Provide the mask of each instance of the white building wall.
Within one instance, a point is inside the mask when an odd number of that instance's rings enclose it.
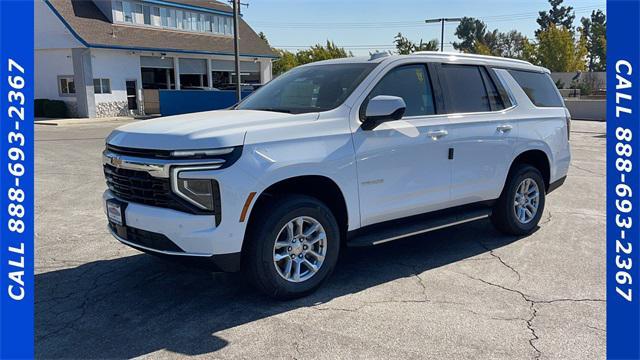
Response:
[[[63,100],[66,103],[71,115],[74,116],[76,112],[76,99],[75,95],[67,95],[61,96],[59,92],[58,76],[73,76],[73,67],[70,49],[58,49],[44,50],[35,50],[34,58],[34,62],[35,90],[34,88],[35,99]]]
[[[260,78],[261,84],[265,84],[272,80],[272,62],[269,58],[269,60],[264,60],[260,61]]]
[[[100,49],[92,49],[92,66],[94,79],[102,78],[106,78],[110,79],[111,87],[111,94],[95,94],[96,112],[96,117],[124,116],[128,115],[128,106],[126,92],[126,80],[136,80],[137,84],[137,92],[138,107],[141,103],[141,97],[140,93],[141,84],[140,55],[131,51]]]

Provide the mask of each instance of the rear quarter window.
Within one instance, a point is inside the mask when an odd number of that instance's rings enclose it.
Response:
[[[552,80],[548,74],[527,71],[513,70],[508,70],[508,71],[524,91],[535,106],[542,107],[563,107],[564,105],[562,100]]]

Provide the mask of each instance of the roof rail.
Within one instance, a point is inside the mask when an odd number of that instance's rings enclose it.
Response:
[[[463,58],[492,60],[519,63],[534,66],[530,62],[523,60],[501,57],[485,55],[472,54],[464,53],[448,52],[426,51],[419,51],[412,54],[415,55],[426,55],[449,56],[454,56]]]
[[[377,51],[374,53],[370,53],[370,56],[369,61],[381,58],[390,56],[391,55],[387,52],[381,52]]]

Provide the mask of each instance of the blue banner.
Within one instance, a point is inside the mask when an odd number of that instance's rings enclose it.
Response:
[[[0,120],[0,215],[0,259],[1,265],[0,286],[0,359],[34,358],[34,228],[33,209],[34,193],[33,189],[34,165],[33,141],[34,131],[33,105],[34,77],[33,71],[34,53],[34,5],[32,1],[0,1],[0,106],[2,110]]]
[[[640,2],[627,0],[614,0],[607,3],[607,206],[607,357],[611,359],[640,359],[640,241],[640,201],[640,123],[639,92],[640,80]]]

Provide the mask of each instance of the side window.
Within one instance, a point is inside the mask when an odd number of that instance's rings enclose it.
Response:
[[[491,111],[490,99],[484,84],[483,77],[479,67],[472,65],[464,65],[442,64],[441,70],[444,80],[444,86],[448,95],[446,97],[448,113],[458,113],[481,112]]]
[[[483,67],[479,67],[482,76],[483,82],[484,82],[491,108],[494,111],[502,110],[505,109],[502,99],[494,83],[487,72],[487,70]]]
[[[535,106],[542,107],[563,107],[563,103],[553,82],[548,74],[527,71],[513,70],[508,70],[512,76],[524,91]]]
[[[431,84],[428,73],[425,65],[406,65],[394,69],[385,75],[369,94],[368,99],[381,95],[399,96],[405,101],[406,109],[404,116],[413,116],[430,115],[435,114],[435,109]]]

